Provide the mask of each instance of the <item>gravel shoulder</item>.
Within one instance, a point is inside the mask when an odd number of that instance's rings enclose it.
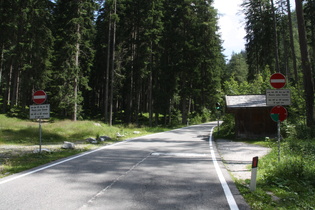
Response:
[[[257,156],[260,158],[264,156],[269,153],[272,149],[257,145],[249,144],[242,142],[237,142],[229,140],[221,139],[216,139],[216,145],[223,162],[228,170],[236,179],[240,179],[245,180],[251,178],[251,173],[250,166],[252,162],[253,157]]]

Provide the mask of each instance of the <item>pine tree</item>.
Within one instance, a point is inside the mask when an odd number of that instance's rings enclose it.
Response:
[[[315,123],[314,116],[314,78],[313,78],[311,66],[309,58],[306,31],[302,1],[300,0],[295,0],[296,4],[296,12],[298,23],[299,39],[301,56],[303,75],[304,92],[305,96],[306,108],[306,114],[307,126],[312,127],[310,126],[314,126],[314,121]]]
[[[73,121],[77,120],[77,114],[80,113],[80,105],[82,101],[82,95],[81,88],[87,88],[89,70],[92,64],[93,52],[91,42],[93,39],[93,23],[94,13],[96,6],[94,0],[82,0],[74,1],[58,0],[56,1],[55,20],[55,34],[56,38],[55,49],[54,71],[53,74],[52,91],[54,96],[53,101],[55,105],[62,111],[64,116],[69,116],[71,113]]]
[[[227,65],[227,72],[228,70],[227,78],[234,77],[237,82],[241,83],[247,81],[248,71],[248,66],[246,62],[246,54],[245,52],[241,52],[241,53],[232,54],[231,58],[228,64]]]
[[[267,64],[274,72],[276,68],[275,61],[275,36],[274,38],[275,25],[273,21],[273,11],[270,4],[270,0],[261,0],[253,1],[245,0],[242,5],[245,16],[246,22],[245,28],[246,32],[246,45],[247,59],[249,67],[249,78],[254,79],[256,74],[261,73]]]
[[[49,61],[51,54],[51,48],[53,40],[51,29],[51,13],[52,3],[48,0],[38,1],[30,0],[28,1],[1,1],[0,7],[1,11],[1,28],[0,32],[1,56],[1,68],[0,73],[3,87],[4,107],[4,111],[7,104],[11,106],[19,105],[24,108],[31,103],[30,99],[33,91],[37,89],[41,89],[45,87],[48,78],[50,62]]]

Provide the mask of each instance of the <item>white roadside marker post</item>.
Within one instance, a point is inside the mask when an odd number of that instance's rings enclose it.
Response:
[[[250,189],[252,192],[256,190],[256,181],[257,177],[258,161],[258,156],[257,156],[253,158],[252,163],[251,178],[250,185]]]

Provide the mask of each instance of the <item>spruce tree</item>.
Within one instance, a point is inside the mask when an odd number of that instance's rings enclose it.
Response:
[[[46,84],[49,72],[51,49],[53,41],[51,30],[51,13],[52,3],[48,0],[38,1],[31,0],[27,1],[1,1],[0,6],[1,28],[0,33],[1,65],[0,70],[1,80],[4,111],[7,105],[12,106],[21,106],[24,108],[31,103],[31,96],[34,90],[44,88]]]
[[[91,43],[93,40],[94,28],[93,21],[96,5],[93,0],[80,0],[76,1],[58,0],[56,3],[56,8],[54,13],[55,17],[55,35],[56,39],[55,46],[55,51],[53,79],[51,86],[54,98],[53,99],[53,104],[59,108],[60,115],[68,116],[72,115],[72,120],[77,121],[77,114],[81,113],[80,107],[82,100],[82,89],[88,88],[88,77],[93,57],[93,49]]]

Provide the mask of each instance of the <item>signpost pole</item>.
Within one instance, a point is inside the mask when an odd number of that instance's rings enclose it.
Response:
[[[32,98],[34,103],[38,104],[36,105],[30,106],[30,119],[39,119],[39,153],[41,153],[42,149],[42,128],[41,123],[42,123],[41,119],[44,118],[49,118],[50,109],[50,105],[40,105],[42,104],[46,101],[47,97],[46,93],[44,91],[40,90],[35,92],[34,91]]]
[[[42,139],[42,132],[41,123],[41,119],[39,119],[39,153],[41,153]]]
[[[220,113],[218,113],[217,121],[218,131],[218,135],[220,132],[220,122],[219,124],[220,118]]]
[[[278,162],[280,162],[280,149],[281,151],[280,146],[281,135],[280,130],[280,121],[279,119],[277,123],[278,135]]]

